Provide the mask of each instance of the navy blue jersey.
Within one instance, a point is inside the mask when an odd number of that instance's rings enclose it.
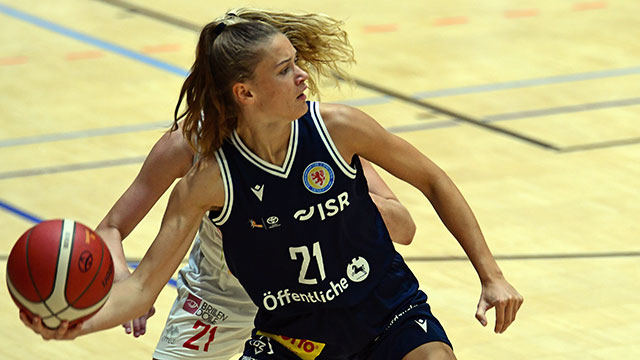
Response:
[[[210,218],[222,231],[225,257],[230,270],[239,280],[259,309],[255,324],[256,328],[266,332],[329,343],[348,341],[356,347],[372,340],[380,329],[364,331],[359,327],[371,320],[379,326],[388,322],[386,315],[408,301],[407,297],[417,291],[417,282],[395,250],[379,212],[370,197],[366,180],[358,157],[354,156],[350,165],[341,157],[332,141],[320,115],[317,102],[309,102],[309,112],[292,124],[288,150],[282,167],[264,161],[249,150],[235,131],[216,153],[225,189],[225,203],[220,211],[210,213]],[[381,286],[387,288],[382,300],[372,303],[372,294]]]

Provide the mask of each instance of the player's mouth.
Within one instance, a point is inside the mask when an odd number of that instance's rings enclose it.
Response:
[[[302,100],[302,101],[306,100],[306,94],[305,96],[304,92],[307,88],[307,87],[305,84],[300,95],[298,95],[296,99],[298,100]]]

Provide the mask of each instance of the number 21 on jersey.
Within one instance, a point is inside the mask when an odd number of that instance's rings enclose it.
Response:
[[[302,257],[302,262],[298,280],[300,284],[314,285],[318,283],[317,278],[307,278],[307,272],[312,259],[311,257],[315,258],[319,272],[320,282],[326,278],[323,260],[319,242],[315,242],[312,246],[312,252],[310,252],[307,246],[291,247],[289,249],[290,256],[293,261],[298,260],[298,255]]]

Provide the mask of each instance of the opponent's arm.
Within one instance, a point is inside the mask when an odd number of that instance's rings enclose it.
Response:
[[[466,201],[446,173],[409,143],[385,130],[374,120],[362,111],[343,105],[329,105],[322,115],[325,120],[333,139],[344,158],[350,158],[356,153],[385,169],[395,176],[411,184],[422,192],[431,203],[444,224],[461,245],[477,272],[482,284],[482,292],[475,317],[485,326],[487,322],[485,312],[492,307],[496,307],[496,319],[495,332],[502,333],[515,319],[516,314],[523,301],[522,297],[505,279],[486,243],[475,217]]]
[[[115,280],[117,281],[128,276],[129,272],[123,251],[122,242],[147,214],[153,206],[177,178],[183,177],[192,165],[193,153],[184,140],[181,131],[171,131],[164,134],[154,146],[146,158],[140,171],[133,182],[117,201],[97,227],[96,231],[109,248],[114,262]]]
[[[184,176],[191,166],[193,159],[193,152],[184,140],[181,130],[166,132],[155,144],[145,160],[141,169],[133,182],[117,201],[97,227],[96,231],[106,244],[110,251],[114,262],[115,278],[116,282],[128,277],[130,273],[125,258],[122,242],[148,213],[153,206],[177,178]],[[146,320],[156,312],[152,306],[145,315],[122,324],[126,333],[131,333],[136,337],[146,333]]]
[[[369,186],[369,194],[377,207],[384,221],[393,242],[406,245],[411,243],[415,234],[416,228],[415,224],[409,212],[396,196],[369,162],[365,159],[361,159],[363,170]]]

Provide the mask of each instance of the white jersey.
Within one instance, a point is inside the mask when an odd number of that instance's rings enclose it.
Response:
[[[238,281],[229,271],[224,258],[220,231],[215,227],[209,218],[204,216],[198,232],[194,240],[187,265],[179,271],[177,282],[178,295],[169,315],[162,335],[153,356],[158,360],[192,359],[225,360],[242,351],[244,341],[249,338],[257,309]]]

